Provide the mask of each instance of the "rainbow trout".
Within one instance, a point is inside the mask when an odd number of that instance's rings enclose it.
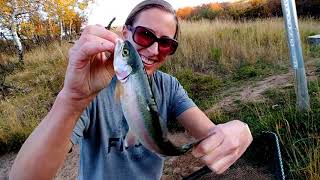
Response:
[[[138,53],[129,41],[124,41],[118,40],[114,52],[114,68],[118,80],[116,90],[116,96],[119,97],[124,116],[129,126],[129,131],[126,137],[125,142],[129,145],[135,144],[138,141],[150,150],[158,154],[166,156],[177,156],[185,153],[193,147],[194,143],[186,144],[180,147],[178,147],[169,140],[167,136],[168,131],[165,122],[160,118],[154,95],[151,88],[153,81],[149,80],[141,59]]]

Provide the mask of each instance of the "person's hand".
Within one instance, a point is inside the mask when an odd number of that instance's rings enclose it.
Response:
[[[119,39],[118,35],[108,30],[104,27],[99,25],[92,25],[86,27],[81,35],[79,39],[69,51],[69,60],[64,83],[64,86],[61,92],[66,97],[76,100],[82,100],[87,99],[91,100],[100,90],[108,85],[112,78],[114,74],[113,65],[113,55],[107,58],[105,52],[113,53],[115,45],[116,39]]]
[[[218,174],[222,173],[230,167],[245,151],[252,141],[252,136],[249,127],[244,123],[238,120],[234,120],[226,123],[217,125],[212,129],[210,130],[209,134],[211,134],[193,149],[192,153],[196,158],[200,158],[211,170]]]

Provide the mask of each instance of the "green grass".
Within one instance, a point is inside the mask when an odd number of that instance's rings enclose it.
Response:
[[[311,46],[310,49],[310,56],[315,58],[319,58],[320,60],[320,45],[313,45],[315,46]]]
[[[214,74],[208,75],[210,74],[205,74],[194,72],[190,69],[186,69],[180,71],[173,74],[179,81],[183,86],[185,90],[189,93],[190,98],[194,99],[195,103],[200,107],[203,109],[209,108],[213,103],[214,99],[212,92],[216,91],[222,84],[221,85],[221,80],[217,78]]]
[[[253,134],[258,134],[263,131],[271,131],[276,132],[279,136],[283,146],[284,160],[286,164],[290,169],[288,170],[288,179],[318,179],[320,174],[318,170],[319,166],[320,130],[320,95],[320,85],[319,81],[314,81],[309,83],[310,105],[312,109],[308,112],[301,112],[297,110],[295,93],[293,89],[275,89],[269,90],[263,95],[268,99],[266,102],[239,104],[237,105],[239,110],[236,112],[231,113],[225,112],[214,112],[208,116],[213,120],[217,120],[220,122],[226,122],[231,119],[240,119],[249,124],[250,127]]]

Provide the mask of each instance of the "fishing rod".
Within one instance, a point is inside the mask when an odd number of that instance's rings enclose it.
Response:
[[[115,21],[116,17],[113,17],[113,18],[105,28],[108,30],[112,29],[111,28],[112,23]]]

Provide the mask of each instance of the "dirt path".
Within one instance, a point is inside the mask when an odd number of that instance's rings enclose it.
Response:
[[[225,97],[219,102],[209,109],[206,110],[205,113],[210,113],[214,111],[222,109],[222,110],[227,111],[234,111],[235,109],[235,103],[236,101],[245,102],[252,102],[263,101],[264,98],[262,94],[264,92],[268,89],[275,88],[275,87],[280,88],[293,86],[292,81],[292,73],[287,73],[285,74],[272,76],[265,79],[261,81],[255,82],[250,82],[240,87],[234,87],[230,89],[226,92],[223,94],[229,94]]]
[[[16,153],[9,153],[7,154],[6,154],[0,157],[0,180],[5,180],[9,179],[7,177],[11,167],[13,163],[16,156]]]
[[[165,166],[164,173],[162,180],[179,180],[196,171],[205,165],[197,159],[192,156],[190,152],[182,156],[167,158],[165,162]],[[201,179],[206,180],[212,179],[212,178],[221,180],[234,179],[240,180],[244,179],[248,179],[271,180],[275,178],[265,173],[263,168],[259,168],[248,165],[245,161],[240,159],[233,167],[222,175],[217,175],[210,173],[202,177]],[[79,147],[75,146],[72,152],[67,155],[67,158],[63,165],[59,170],[54,180],[75,180],[77,176],[78,172],[79,156]],[[16,156],[14,152],[0,157],[0,180],[8,180],[8,174]],[[173,140],[176,141],[189,141],[189,136],[185,133],[176,134]]]
[[[68,154],[66,160],[63,165],[60,169],[55,178],[55,180],[67,180],[65,179],[71,180],[75,180],[77,176],[78,172],[79,156],[79,147],[76,146],[72,152]],[[0,180],[8,180],[8,176],[10,169],[12,166],[15,158],[17,154],[15,153],[9,153],[0,157]]]
[[[234,107],[234,103],[237,101],[247,102],[252,101],[258,101],[263,100],[262,92],[270,88],[280,88],[293,86],[292,73],[287,73],[285,74],[272,76],[258,82],[252,82],[245,84],[241,87],[228,90],[232,95],[226,96],[218,103],[211,108],[205,111],[207,114],[219,109],[230,110]],[[179,157],[168,158],[165,163],[164,175],[162,179],[166,180],[179,179],[201,168],[204,165],[196,159],[189,153]],[[222,175],[218,176],[211,173],[201,179],[260,179],[274,179],[269,175],[264,173],[264,169],[253,167],[245,163],[245,161],[240,159],[236,164]],[[79,148],[75,147],[73,152],[68,154],[67,158],[54,180],[76,179],[79,161]],[[0,157],[0,180],[6,180],[10,169],[16,155],[15,153],[9,153]],[[183,133],[175,137],[177,141],[187,138],[189,138],[187,134]],[[308,71],[307,73],[308,79],[314,78],[314,71]]]
[[[236,110],[235,106],[235,102],[239,101],[243,103],[248,102],[256,102],[264,100],[263,94],[266,90],[276,88],[294,88],[294,81],[293,72],[289,72],[289,73],[278,75],[268,77],[261,81],[253,82],[247,82],[240,87],[234,87],[229,89],[225,92],[226,96],[219,102],[214,105],[214,106],[210,108],[205,111],[206,114],[210,114],[212,112],[219,110],[227,111],[228,112]],[[308,80],[312,80],[316,77],[316,73],[315,69],[311,67],[307,72],[306,70],[306,75]]]

